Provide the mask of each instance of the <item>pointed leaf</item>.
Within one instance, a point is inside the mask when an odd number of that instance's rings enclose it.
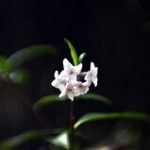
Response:
[[[77,99],[81,100],[79,99],[89,100],[89,99],[98,101],[103,102],[107,104],[112,104],[112,102],[107,98],[101,95],[92,93],[89,93],[78,97]]]
[[[69,131],[65,129],[65,130],[60,133],[54,137],[55,136],[48,138],[47,137],[47,141],[52,144],[56,147],[58,147],[58,149],[69,150],[71,149],[70,144],[74,144],[72,146],[74,147],[71,147],[75,150],[79,150],[79,142],[78,144],[76,140],[72,143],[70,143],[70,136],[69,138],[70,134],[69,136],[70,132]],[[79,136],[75,131],[75,136],[74,134],[75,137]]]
[[[8,63],[14,65],[12,66],[17,67],[21,65],[25,62],[27,62],[27,61],[40,56],[47,55],[53,55],[57,53],[57,52],[56,48],[50,45],[36,45],[34,46],[29,47],[25,48],[24,48],[16,52],[9,57],[7,61]]]
[[[74,65],[78,65],[79,64],[79,60],[78,55],[76,50],[72,44],[68,39],[64,39],[68,46],[70,50],[70,52]]]
[[[61,97],[61,98],[57,95],[49,95],[42,97],[38,100],[37,101],[33,106],[33,107],[34,110],[38,110],[45,106],[49,104],[58,103],[56,102],[61,102],[68,99],[67,97]],[[88,99],[92,100],[95,100],[101,102],[103,102],[107,104],[112,104],[110,100],[107,98],[101,95],[96,94],[92,93],[88,93],[90,94],[83,95],[76,98],[78,99],[75,100],[80,100],[84,99],[85,100],[90,100]]]
[[[83,116],[75,123],[74,128],[77,128],[82,125],[86,123],[88,123],[98,121],[104,120],[119,119],[130,119],[137,120],[146,121],[150,122],[150,116],[148,114],[139,112],[125,112],[121,113],[115,112],[113,113],[90,113]]]
[[[66,131],[63,132],[55,137],[56,138],[51,139],[50,142],[55,145],[59,147],[61,147],[67,150],[71,149],[70,148],[69,137],[69,133]]]
[[[60,102],[67,99],[67,98],[64,97],[60,98],[59,99],[58,95],[47,95],[49,96],[45,96],[41,98],[38,100],[37,101],[33,106],[34,111],[35,110],[38,110],[42,107],[52,103],[55,103]]]
[[[14,137],[8,139],[0,143],[0,150],[13,150],[17,148],[19,146],[29,141],[42,138],[48,137],[50,134],[50,132],[48,131],[40,131],[32,130],[34,131],[29,131],[18,135]]]
[[[86,55],[85,51],[84,53],[80,54],[79,59],[79,63],[82,63],[83,60]]]

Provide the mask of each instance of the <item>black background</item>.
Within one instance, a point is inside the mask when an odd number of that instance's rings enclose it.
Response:
[[[92,90],[97,93],[102,94],[109,98],[113,101],[113,107],[108,107],[104,105],[96,108],[97,104],[93,104],[91,109],[91,103],[76,105],[80,114],[87,111],[128,111],[136,111],[149,112],[150,84],[150,61],[149,57],[150,43],[150,4],[149,0],[116,0],[112,1],[106,0],[93,1],[67,0],[57,0],[53,1],[47,0],[6,0],[0,2],[0,54],[8,56],[19,49],[37,44],[51,44],[58,48],[60,52],[59,58],[45,57],[36,59],[28,63],[24,66],[30,71],[31,77],[30,81],[25,91],[27,95],[25,96],[21,94],[21,98],[33,103],[41,96],[47,94],[58,93],[58,91],[49,86],[51,81],[53,78],[53,73],[56,69],[60,68],[63,57],[69,57],[68,51],[63,39],[66,37],[72,41],[79,53],[86,51],[88,55],[85,59],[85,65],[87,68],[91,60],[99,67],[99,83],[98,88]],[[1,139],[8,137],[32,128],[39,127],[36,117],[28,109],[27,110],[18,97],[18,90],[11,86],[1,85],[0,103],[1,107],[0,133]],[[65,115],[59,120],[57,117],[58,113],[69,112],[65,110],[60,110],[60,108],[66,109],[66,106],[60,106],[59,110],[58,112],[54,112],[53,107],[47,112],[54,117],[54,124],[59,124],[64,119]],[[46,123],[41,125],[45,127],[54,126],[51,122],[47,121],[48,117],[46,117]],[[13,95],[12,102],[10,104],[10,98],[5,96],[6,95]],[[21,112],[22,116],[17,115]]]

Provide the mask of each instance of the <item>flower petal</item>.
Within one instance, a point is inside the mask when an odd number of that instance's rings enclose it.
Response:
[[[81,72],[82,68],[82,64],[80,63],[79,65],[75,66],[74,65],[74,69],[77,75],[79,75]]]
[[[63,66],[64,70],[68,70],[74,66],[65,58],[64,58],[63,62]]]
[[[92,62],[90,64],[90,71],[88,71],[84,79],[90,84],[93,83],[96,88],[98,80],[97,76],[98,72],[98,68],[94,66],[96,65]]]
[[[57,78],[58,78],[59,74],[57,70],[56,70],[54,74],[54,77]]]

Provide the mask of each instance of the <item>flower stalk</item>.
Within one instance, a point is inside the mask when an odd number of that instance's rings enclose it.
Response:
[[[70,99],[70,136],[69,134],[70,138],[69,136],[70,140],[70,150],[74,150],[75,138],[75,133],[74,126],[75,120],[74,107],[74,101],[71,101]]]
[[[69,100],[70,98],[70,132],[69,136],[70,142],[70,150],[74,150],[76,149],[75,132],[74,125],[75,121],[74,108],[74,101],[75,97],[86,94],[89,90],[90,85],[91,86],[92,82],[96,88],[98,80],[97,76],[98,72],[98,67],[95,66],[94,62],[91,62],[90,65],[90,70],[86,71],[82,71],[83,66],[82,61],[85,56],[85,53],[81,54],[78,59],[78,57],[77,53],[74,47],[69,40],[65,39],[65,41],[67,44],[70,50],[72,59],[73,60],[73,64],[71,64],[65,57],[63,60],[63,69],[61,72],[55,71],[54,76],[55,78],[51,83],[52,86],[60,90],[59,98],[60,97],[68,97]]]

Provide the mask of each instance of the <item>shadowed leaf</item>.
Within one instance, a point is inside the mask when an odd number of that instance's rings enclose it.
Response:
[[[89,93],[78,97],[77,99],[81,100],[79,99],[83,100],[82,99],[86,100],[90,100],[89,99],[98,101],[103,102],[107,104],[112,104],[112,102],[107,98],[101,95],[92,93]]]
[[[0,56],[0,74],[7,73],[9,73],[12,67],[13,66],[9,63],[7,63],[7,57],[3,56]]]
[[[61,97],[61,98],[57,95],[48,95],[43,97],[38,100],[37,101],[33,106],[34,111],[35,110],[38,110],[43,107],[47,105],[63,101],[69,99],[66,97]],[[111,104],[111,101],[105,97],[97,94],[90,93],[82,96],[77,97],[76,101],[77,100],[83,100],[81,99],[88,100],[92,99],[90,100],[95,100],[101,102],[103,102],[107,104]]]
[[[56,147],[58,147],[58,150],[62,149],[63,150],[70,150],[71,148],[70,149],[71,144],[70,146],[71,142],[70,144],[69,133],[69,131],[68,130],[64,130],[64,131],[60,133],[54,137],[47,138],[47,141],[52,144]],[[73,144],[73,150],[79,150],[79,142],[78,144],[75,140],[72,144]],[[76,132],[75,133],[76,138],[78,136]]]
[[[8,63],[13,65],[14,68],[19,66],[23,64],[25,62],[34,58],[35,58],[39,56],[48,55],[53,55],[57,53],[57,52],[56,48],[50,45],[34,45],[36,46],[32,46],[30,47],[24,48],[16,52],[10,56],[7,60]]]
[[[77,128],[82,125],[86,123],[87,123],[103,120],[119,119],[130,119],[137,120],[146,121],[150,122],[150,116],[148,114],[137,112],[125,112],[121,113],[116,112],[112,113],[90,113],[83,116],[75,123],[74,128]]]
[[[26,70],[22,69],[17,69],[19,70],[12,71],[9,75],[10,78],[12,82],[16,84],[23,85],[27,82],[28,78],[28,72]]]
[[[14,137],[8,139],[0,143],[0,150],[14,150],[19,146],[29,141],[39,139],[44,138],[50,135],[50,132],[48,131],[30,131],[23,133]]]
[[[38,100],[37,101],[33,106],[34,111],[35,110],[39,110],[40,108],[49,104],[60,102],[63,100],[64,100],[68,99],[66,97],[60,98],[59,99],[58,95],[47,95],[49,96],[45,96],[41,98]]]

